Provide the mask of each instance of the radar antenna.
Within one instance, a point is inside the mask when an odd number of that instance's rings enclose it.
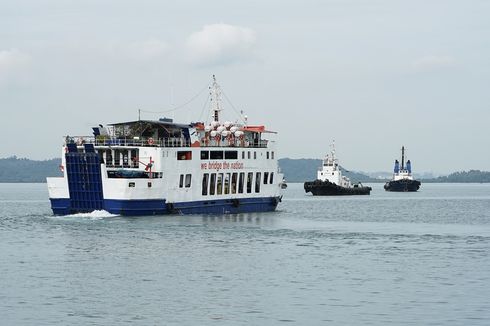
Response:
[[[210,91],[211,105],[212,115],[213,121],[219,121],[219,113],[222,109],[222,92],[220,87],[216,80],[216,78],[214,74],[213,76],[213,82],[211,86],[209,87]]]

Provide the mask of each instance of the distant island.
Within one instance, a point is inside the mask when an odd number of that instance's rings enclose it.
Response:
[[[46,177],[51,176],[62,176],[59,169],[59,165],[61,164],[61,159],[57,158],[53,159],[40,161],[23,158],[18,158],[15,156],[12,157],[0,159],[0,183],[39,183],[46,182]]]
[[[13,156],[6,158],[0,159],[0,183],[41,183],[46,182],[46,177],[53,176],[62,176],[59,167],[61,161],[60,157],[48,160],[32,160]],[[278,160],[280,168],[284,174],[287,182],[302,182],[316,179],[317,168],[321,166],[322,162],[320,159],[297,159],[283,158]],[[422,183],[490,183],[490,172],[477,170],[455,172],[446,176],[442,176],[435,178],[421,178]],[[372,183],[379,183],[386,182],[387,178],[374,178],[362,172],[350,171],[343,168],[343,174],[350,178],[353,182]]]

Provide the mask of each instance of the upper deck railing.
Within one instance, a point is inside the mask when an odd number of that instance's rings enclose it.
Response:
[[[94,144],[94,146],[119,147],[188,147],[233,147],[256,148],[267,148],[269,141],[267,140],[250,141],[237,139],[227,140],[229,139],[219,140],[209,140],[200,142],[196,141],[192,142],[183,138],[167,138],[159,139],[147,138],[143,139],[127,138],[100,137],[88,136],[67,136],[65,139],[65,144],[70,143],[75,143],[80,146],[87,144]]]

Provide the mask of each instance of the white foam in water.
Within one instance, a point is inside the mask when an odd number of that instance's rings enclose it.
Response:
[[[120,215],[112,214],[104,210],[96,210],[89,213],[75,213],[77,214],[66,215],[66,217],[86,218],[95,220],[99,220],[104,218],[113,217],[119,216]]]

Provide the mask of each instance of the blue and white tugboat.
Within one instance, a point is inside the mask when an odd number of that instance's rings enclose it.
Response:
[[[314,181],[309,181],[304,183],[304,188],[306,193],[310,192],[316,196],[326,196],[349,195],[369,195],[372,189],[371,187],[363,186],[360,182],[356,184],[352,184],[349,178],[342,175],[342,172],[335,154],[335,146],[334,142],[331,146],[331,154],[326,156],[321,167],[317,173],[317,179]]]
[[[122,215],[187,214],[215,214],[271,211],[275,210],[282,197],[281,190],[283,175],[279,172],[275,142],[264,137],[275,134],[261,125],[255,126],[247,125],[246,116],[243,122],[220,121],[222,92],[213,75],[213,82],[210,88],[212,117],[208,123],[201,122],[186,124],[177,124],[170,119],[129,121],[93,128],[93,135],[80,137],[66,137],[62,149],[62,162],[60,166],[64,176],[47,178],[51,206],[54,214],[61,215],[102,210]]]
[[[416,192],[420,188],[421,182],[413,178],[412,173],[411,161],[407,159],[406,167],[404,163],[405,155],[405,150],[403,145],[402,148],[402,153],[401,168],[399,161],[395,160],[394,168],[393,179],[384,185],[384,189],[387,191],[400,192]]]

